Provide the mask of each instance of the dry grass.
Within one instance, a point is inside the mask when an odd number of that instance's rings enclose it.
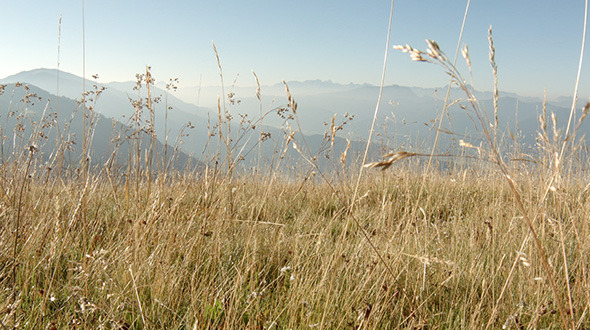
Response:
[[[290,182],[251,177],[222,182],[193,178],[179,178],[152,191],[147,198],[143,187],[128,202],[109,186],[96,179],[89,188],[84,213],[77,211],[79,185],[55,182],[47,186],[32,183],[23,197],[20,243],[16,278],[11,279],[13,232],[5,227],[1,236],[2,321],[8,328],[15,323],[27,328],[79,326],[85,328],[120,326],[135,328],[205,328],[216,327],[241,328],[317,326],[321,328],[358,327],[457,327],[480,328],[490,322],[493,328],[527,326],[535,328],[559,325],[559,317],[543,268],[531,242],[528,229],[514,203],[509,187],[492,177],[483,178],[469,172],[427,177],[424,191],[419,198],[421,178],[408,169],[398,168],[395,174],[373,175],[361,182],[362,196],[353,212],[396,276],[392,277],[356,228],[347,226],[347,206],[326,184]],[[574,313],[583,323],[589,302],[586,264],[590,229],[587,221],[589,192],[573,181],[550,197],[536,227],[556,273],[562,273],[567,261]],[[527,208],[536,209],[542,194],[534,188],[541,183],[523,176],[522,197]],[[12,219],[17,207],[5,193],[2,199],[3,219]],[[559,277],[559,288],[565,288],[565,278]],[[561,246],[566,246],[566,259],[561,256]],[[568,293],[562,289],[560,299],[565,299]],[[499,298],[506,282],[506,292]]]
[[[155,172],[137,151],[151,146],[141,144],[136,136],[154,131],[136,126],[128,168],[104,167],[73,177],[43,172],[35,147],[9,161],[2,170],[0,256],[0,319],[4,327],[43,328],[301,328],[403,328],[562,327],[564,318],[579,328],[586,324],[590,299],[587,269],[590,193],[583,174],[556,167],[553,155],[562,139],[549,137],[545,116],[541,116],[538,162],[511,167],[509,180],[488,150],[462,141],[460,147],[477,150],[477,157],[455,157],[460,164],[447,173],[421,171],[423,159],[432,155],[401,151],[388,153],[385,161],[366,164],[390,171],[371,171],[361,178],[354,206],[350,205],[356,168],[333,162],[343,170],[332,176],[317,166],[304,141],[295,147],[300,131],[287,131],[280,152],[293,145],[308,165],[295,175],[281,175],[279,164],[268,173],[232,174],[234,166],[199,173]],[[281,115],[296,121],[296,103],[290,94],[288,107],[279,109]],[[338,130],[334,121],[325,136],[328,153]],[[232,150],[218,158],[232,164],[240,161],[226,158],[239,153]],[[568,153],[569,169],[582,148]],[[535,221],[528,224],[522,210]],[[218,127],[229,127],[221,118]],[[531,236],[531,225],[538,239]],[[559,185],[553,183],[558,173]]]

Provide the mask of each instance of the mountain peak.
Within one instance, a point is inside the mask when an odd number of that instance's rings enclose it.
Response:
[[[14,83],[19,82],[34,85],[52,94],[57,95],[57,86],[58,70],[51,68],[39,68],[31,70],[25,71],[0,79],[0,83]],[[73,74],[59,70],[59,77],[60,95],[65,95],[69,97],[73,95],[81,96],[83,92],[82,84],[83,80],[82,78]],[[86,79],[87,88],[91,86],[94,82],[88,79]]]
[[[55,79],[57,74],[58,70],[53,68],[39,68],[20,72],[16,74],[8,76],[0,80],[4,82],[17,82],[15,81],[27,82],[27,80],[43,79],[50,78]],[[60,79],[80,79],[82,78],[73,74],[63,71],[59,71]]]

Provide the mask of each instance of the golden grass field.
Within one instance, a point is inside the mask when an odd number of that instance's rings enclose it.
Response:
[[[292,116],[294,132],[286,135],[281,148],[295,148],[302,156],[300,173],[283,173],[277,168],[264,172],[238,172],[234,166],[239,161],[226,109],[219,108],[217,138],[222,151],[200,171],[179,171],[159,164],[152,146],[133,139],[142,134],[154,138],[153,121],[130,136],[130,160],[126,167],[89,166],[84,157],[71,163],[63,162],[64,149],[59,139],[49,161],[56,166],[48,172],[32,137],[23,152],[14,152],[0,167],[0,327],[34,329],[194,329],[411,328],[416,329],[589,328],[590,289],[588,263],[590,251],[590,187],[586,173],[584,142],[576,134],[590,107],[587,103],[578,117],[561,132],[545,110],[540,117],[536,154],[508,158],[498,134],[497,108],[488,119],[457,70],[435,42],[429,40],[427,52],[408,46],[396,46],[416,60],[442,65],[466,93],[466,109],[473,114],[485,143],[477,147],[464,140],[457,147],[474,158],[455,158],[462,165],[441,171],[435,154],[406,153],[395,149],[383,161],[363,162],[361,155],[348,167],[334,156],[334,173],[325,172],[314,163],[317,158],[306,152],[297,119],[297,104],[288,89],[284,110]],[[79,143],[85,156],[92,147],[93,124],[92,110],[81,104],[86,132]],[[152,102],[137,102],[135,110],[153,114]],[[333,123],[326,136],[328,145],[338,131]],[[152,79],[148,69],[142,78],[148,90]]]
[[[15,237],[10,222],[4,222],[1,238],[2,321],[7,328],[16,322],[26,328],[270,328],[272,324],[278,328],[477,328],[522,327],[541,328],[561,326],[559,302],[566,308],[566,319],[584,324],[588,308],[589,192],[579,181],[567,182],[541,205],[543,178],[530,173],[516,177],[525,208],[534,214],[534,227],[550,264],[558,291],[553,293],[527,226],[508,186],[492,174],[482,175],[472,171],[442,175],[418,175],[405,166],[390,172],[367,174],[360,186],[361,195],[350,215],[346,196],[350,194],[346,185],[332,187],[325,183],[299,180],[291,181],[246,175],[236,179],[176,177],[164,184],[155,184],[148,196],[145,184],[126,198],[123,183],[110,184],[103,178],[93,177],[86,186],[79,182],[28,183],[22,198],[16,271],[12,259]],[[2,190],[2,219],[14,219],[19,200],[10,197],[16,185]]]

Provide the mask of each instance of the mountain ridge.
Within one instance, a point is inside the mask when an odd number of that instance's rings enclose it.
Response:
[[[74,74],[64,71],[51,68],[37,68],[35,69],[27,70],[1,78],[0,82],[4,83],[9,82],[17,82],[20,78],[23,82],[34,76],[40,77],[47,76],[55,88],[57,81],[55,77],[59,71],[60,84],[64,79],[68,81],[78,80],[81,85],[83,78]],[[299,88],[303,86],[310,88],[315,87],[347,89],[360,88],[377,88],[380,86],[367,83],[338,83],[331,80],[310,79],[304,80],[291,80],[285,81],[290,88]],[[408,88],[412,90],[430,93],[435,90],[441,92],[446,91],[448,85],[435,87],[407,86],[395,84],[388,84],[383,88]],[[94,84],[105,85],[110,85],[136,83],[132,80],[124,81],[114,81],[104,82],[93,80],[86,77],[87,89]],[[522,100],[538,101],[543,99],[539,97],[526,96],[513,92],[500,90],[501,94],[517,97]],[[563,104],[565,102],[571,103],[572,96],[560,95],[547,101]],[[284,91],[284,82],[278,82],[268,85],[261,85],[261,88],[279,89]],[[208,88],[221,90],[221,86],[217,85],[200,86],[200,88]],[[156,81],[156,88],[163,90],[165,81]],[[245,85],[238,88],[247,89],[256,89],[256,84]],[[185,86],[181,89],[188,89],[198,91],[199,86]],[[37,85],[57,96],[50,88],[43,88],[42,84],[37,83]],[[482,91],[476,90],[477,93],[483,93],[487,95],[491,95],[492,91]],[[224,88],[229,91],[231,90],[230,85]],[[579,99],[584,99],[586,96],[579,96]],[[80,96],[82,92],[82,88],[80,88]]]
[[[289,104],[283,83],[261,87],[259,100],[255,87],[228,86],[224,90],[226,96],[218,103],[221,88],[204,86],[199,93],[195,90],[188,91],[193,98],[201,98],[198,106],[181,93],[183,88],[168,93],[168,103],[173,108],[166,113],[163,101],[156,105],[156,134],[162,142],[166,136],[169,142],[182,138],[184,150],[204,150],[208,144],[210,131],[218,120],[218,104],[221,105],[222,115],[234,117],[232,125],[237,127],[251,120],[276,134],[284,134],[286,122],[284,117],[272,115]],[[333,117],[336,125],[349,116],[354,116],[354,120],[348,120],[339,136],[354,141],[366,141],[373,118],[379,87],[368,84],[341,84],[316,79],[302,82],[288,83],[292,97],[298,105],[297,117],[303,134],[323,136],[330,130],[330,123]],[[375,133],[385,136],[390,135],[386,140],[394,144],[391,148],[428,148],[435,134],[434,123],[439,117],[448,85],[437,89],[394,85],[384,86],[381,106],[378,115]],[[514,93],[500,92],[499,105],[499,128],[501,135],[521,129],[527,145],[534,145],[539,115],[543,106],[541,99],[523,97]],[[97,84],[108,87],[97,103],[96,109],[111,118],[122,120],[123,113],[128,119],[134,111],[129,99],[146,96],[144,92],[138,96],[137,91],[133,91],[134,81]],[[444,129],[460,136],[479,134],[469,113],[470,107],[463,91],[452,87],[449,102],[454,104],[449,108],[447,117],[453,121],[443,125]],[[60,74],[60,94],[74,96],[79,90],[81,78],[71,74]],[[53,69],[39,69],[31,71],[28,80],[37,80],[51,87],[57,82],[57,71]],[[474,91],[482,110],[493,116],[492,92]],[[549,102],[547,113],[555,112],[559,123],[565,123],[570,108],[557,106]],[[183,137],[182,130],[188,126],[189,121],[193,127],[190,138]],[[152,96],[166,95],[166,91],[153,86]],[[27,79],[27,71],[10,77],[14,79]],[[451,138],[444,142],[450,147],[457,143]],[[584,133],[590,133],[587,122],[582,128]],[[261,113],[269,113],[258,123]]]

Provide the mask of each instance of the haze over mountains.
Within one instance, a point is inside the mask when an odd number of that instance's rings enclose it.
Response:
[[[5,88],[5,92],[0,96],[0,132],[2,139],[0,156],[3,162],[11,159],[16,159],[25,153],[30,147],[34,146],[41,151],[43,161],[49,162],[48,167],[55,166],[59,162],[66,165],[71,164],[76,164],[82,159],[84,132],[84,124],[80,103],[65,97],[57,97],[33,85],[25,85],[17,86],[13,83],[8,83]],[[88,116],[87,121],[94,122],[92,131],[85,130],[92,136],[92,141],[88,155],[92,165],[102,165],[108,162],[115,166],[119,164],[128,162],[133,133],[133,129],[126,125],[113,119],[97,114],[94,116]],[[166,159],[170,160],[174,158],[176,164],[188,164],[189,158],[185,153],[171,151]],[[164,149],[162,142],[155,141],[154,152],[161,154]],[[144,135],[140,137],[143,146],[149,145],[150,141],[149,137]],[[57,160],[54,156],[60,150],[64,150],[64,156]],[[192,164],[199,163],[193,159]],[[59,115],[57,113],[59,101]]]
[[[356,116],[354,120],[350,123],[343,136],[359,139],[366,138],[373,116],[380,87],[368,84],[338,84],[330,81],[308,80],[303,82],[294,81],[287,83],[293,96],[302,110],[299,114],[304,132],[311,134],[322,134],[325,130],[324,122],[328,121],[335,114],[342,115],[346,113]],[[379,126],[391,126],[397,121],[397,136],[413,135],[416,139],[420,135],[428,134],[425,123],[438,116],[443,105],[447,87],[433,88],[411,87],[395,85],[384,86],[382,101],[377,122]],[[530,129],[535,130],[538,126],[538,116],[541,112],[543,100],[538,98],[524,96],[500,90],[500,130],[509,128],[516,129],[517,120],[524,136],[530,133]],[[268,86],[260,86],[261,102],[256,98],[256,86],[246,87],[225,87],[226,92],[233,92],[241,102],[236,111],[246,113],[253,116],[259,116],[261,105],[264,111],[284,104],[286,99],[285,84],[280,83]],[[186,102],[213,109],[217,106],[217,98],[222,88],[218,86],[197,87],[179,88],[175,95]],[[473,130],[473,124],[466,111],[460,108],[460,104],[467,105],[465,93],[456,87],[451,89],[449,104],[458,99],[462,101],[450,108],[451,124],[445,126],[460,134]],[[555,112],[560,120],[565,113],[569,114],[572,98],[564,96],[548,101],[547,113]],[[475,90],[474,94],[478,100],[489,113],[493,112],[492,91],[483,92]],[[588,98],[579,97],[578,108],[582,107]],[[280,125],[280,121],[270,119],[266,122],[272,125]]]
[[[155,105],[155,130],[159,141],[179,148],[187,154],[202,159],[208,158],[206,150],[218,152],[218,136],[212,137],[208,135],[218,120],[218,97],[223,93],[227,97],[219,99],[222,109],[227,109],[232,117],[233,142],[244,144],[238,147],[244,153],[255,148],[258,137],[260,113],[269,113],[263,117],[263,131],[271,133],[272,140],[263,143],[265,156],[271,158],[289,130],[286,120],[275,113],[288,105],[284,83],[260,87],[260,101],[256,94],[256,87],[225,86],[223,90],[219,87],[195,87],[166,91],[164,82],[157,81],[151,90],[152,97],[161,96],[161,101]],[[291,93],[298,105],[297,116],[311,153],[314,154],[326,144],[324,137],[329,130],[334,114],[336,126],[347,121],[342,130],[338,131],[333,153],[340,154],[346,146],[346,138],[352,141],[351,153],[363,150],[373,117],[379,88],[368,84],[337,84],[330,81],[309,80],[302,82],[287,82]],[[438,126],[435,122],[442,108],[447,88],[443,87],[435,89],[393,85],[384,87],[382,102],[377,122],[375,148],[382,149],[429,150]],[[506,138],[511,135],[520,137],[519,143],[530,146],[534,144],[538,125],[538,117],[542,109],[542,100],[500,91],[499,109],[500,135]],[[129,125],[134,109],[130,100],[146,97],[145,83],[140,92],[133,90],[135,82],[115,82],[100,84],[88,79],[85,83],[86,91],[105,86],[105,90],[96,101],[95,110],[105,117],[97,131],[98,137],[113,124],[107,118]],[[21,82],[40,88],[36,92],[48,98],[56,98],[52,94],[71,99],[62,101],[60,107],[74,108],[73,99],[81,99],[83,78],[64,72],[59,72],[59,91],[58,86],[58,72],[53,69],[36,69],[0,79],[3,84]],[[442,124],[443,137],[441,144],[443,148],[457,148],[457,140],[469,137],[472,144],[477,144],[482,136],[474,127],[473,118],[469,108],[463,110],[460,105],[468,105],[463,92],[457,88],[452,88],[450,96],[450,101],[461,100],[452,105]],[[563,97],[548,103],[547,112],[557,114],[558,125],[565,125],[569,112],[568,103],[572,99]],[[490,115],[493,108],[491,92],[476,92],[475,96]],[[0,103],[2,118],[7,110],[7,103]],[[585,123],[582,128],[582,135],[590,131],[590,124]],[[11,93],[10,86],[3,96],[6,100]],[[290,120],[291,129],[297,130],[296,123]],[[70,117],[73,110],[68,110],[62,115]],[[246,129],[240,139],[240,119],[242,128]],[[354,116],[353,120],[346,120],[346,114]],[[96,140],[94,146],[107,142]],[[585,99],[581,99],[578,108],[584,104]]]
[[[301,109],[298,114],[304,131],[309,134],[323,134],[326,130],[326,124],[334,114],[340,116],[346,113],[356,116],[339,136],[356,140],[363,140],[367,138],[379,93],[379,87],[367,84],[337,84],[330,81],[309,80],[302,82],[288,82],[289,89]],[[382,101],[377,121],[377,133],[388,136],[384,139],[394,147],[428,149],[431,145],[438,126],[433,122],[440,114],[448,87],[427,88],[390,85],[384,87]],[[519,135],[520,143],[530,146],[534,145],[539,123],[538,118],[543,108],[543,99],[523,96],[506,91],[500,91],[499,106],[499,136]],[[441,145],[449,147],[457,145],[456,140],[466,136],[476,138],[481,136],[474,126],[474,117],[464,92],[455,86],[450,92],[449,103],[454,103],[443,122],[442,131],[455,133],[442,140]],[[256,97],[256,87],[226,87],[225,91],[232,91],[241,102],[236,111],[259,117],[260,109],[267,110],[285,103],[286,94],[284,83],[260,87],[261,101]],[[220,87],[192,87],[179,89],[175,95],[187,102],[210,108],[215,108]],[[566,126],[572,99],[564,96],[547,102],[547,114],[555,113],[558,120],[558,127]],[[489,91],[484,92],[475,90],[474,94],[483,108],[493,118],[493,93]],[[280,120],[272,116],[264,121],[270,125],[281,126]],[[581,109],[586,102],[586,98],[580,97],[577,108]],[[582,134],[587,133],[590,127],[587,123],[582,126]]]

